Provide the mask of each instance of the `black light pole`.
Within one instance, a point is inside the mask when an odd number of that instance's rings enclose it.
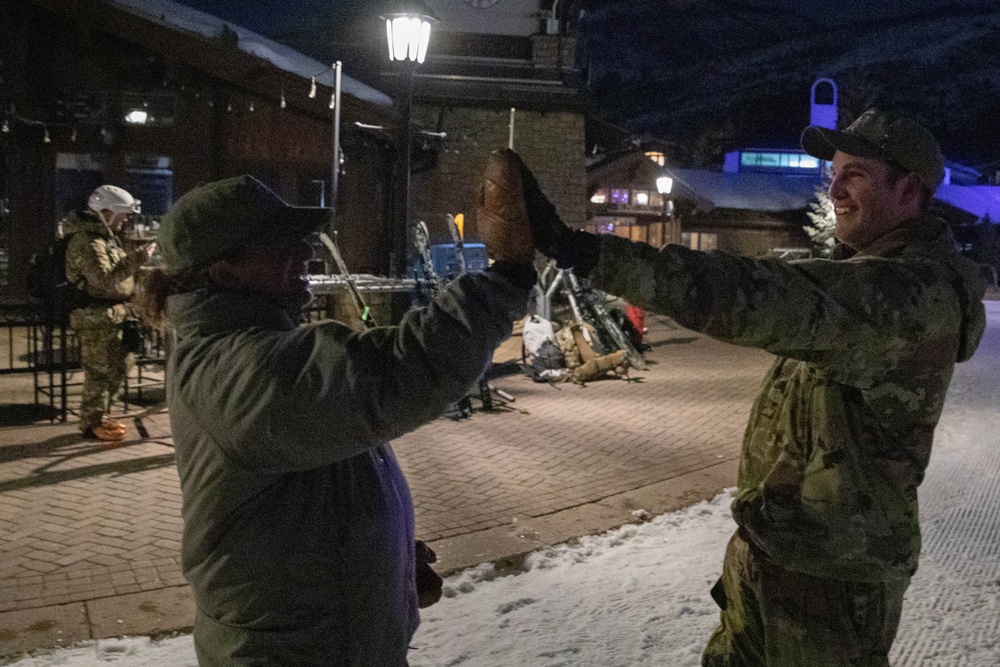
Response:
[[[389,59],[399,67],[402,83],[397,100],[399,123],[397,134],[395,182],[396,186],[393,210],[390,269],[393,278],[405,277],[409,252],[409,209],[412,135],[411,114],[414,74],[417,65],[423,62],[426,54],[432,24],[438,21],[421,0],[404,1],[393,4],[393,10],[381,17],[386,24]]]

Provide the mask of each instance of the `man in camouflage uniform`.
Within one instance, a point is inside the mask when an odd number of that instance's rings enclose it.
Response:
[[[107,417],[111,399],[121,386],[133,361],[132,356],[122,344],[123,325],[126,319],[135,319],[129,303],[135,289],[135,275],[140,265],[148,259],[153,248],[150,244],[129,254],[123,247],[117,236],[129,216],[140,211],[140,202],[123,189],[110,185],[102,185],[90,195],[87,209],[72,212],[62,222],[63,234],[69,239],[66,251],[66,274],[68,282],[77,286],[83,294],[79,300],[79,306],[70,312],[69,323],[79,339],[84,377],[80,409],[80,428],[85,438],[115,444],[125,439],[125,424]]]
[[[841,665],[884,667],[899,622],[903,595],[916,568],[920,547],[917,495],[955,364],[971,358],[984,331],[983,286],[975,265],[959,255],[947,224],[927,213],[931,197],[943,178],[943,160],[935,138],[911,119],[871,109],[843,132],[809,126],[801,135],[805,152],[832,163],[831,195],[837,215],[838,258],[790,262],[693,251],[673,244],[661,250],[612,236],[596,236],[566,229],[526,168],[522,168],[523,194],[538,248],[608,292],[642,308],[669,315],[685,327],[731,343],[763,349],[778,355],[751,413],[744,440],[733,516],[739,527],[727,548],[722,577],[711,592],[722,609],[720,622],[703,655],[703,666],[815,667]]]

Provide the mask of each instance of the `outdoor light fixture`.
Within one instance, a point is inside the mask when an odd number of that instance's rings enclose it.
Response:
[[[145,110],[133,109],[125,117],[125,121],[130,124],[136,124],[141,125],[146,123],[148,119],[148,114]]]
[[[410,2],[400,2],[395,5],[392,12],[387,13],[381,17],[386,23],[388,49],[390,61],[406,61],[423,63],[427,52],[432,24],[438,21],[426,5],[418,0]]]
[[[661,219],[666,220],[669,214],[672,220],[673,212],[673,208],[674,204],[672,200],[668,200],[667,196],[672,192],[673,180],[671,177],[665,175],[657,178],[656,181],[657,190],[661,196]]]

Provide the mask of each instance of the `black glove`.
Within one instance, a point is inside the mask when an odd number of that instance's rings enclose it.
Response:
[[[597,264],[600,250],[600,239],[595,235],[580,231],[571,230],[560,218],[555,207],[541,189],[534,175],[519,157],[514,154],[520,167],[522,184],[527,214],[535,246],[540,252],[555,260],[559,268],[572,268],[577,276],[586,278]]]
[[[418,607],[422,609],[430,606],[439,601],[442,595],[443,579],[431,568],[430,564],[438,561],[435,552],[421,540],[415,540],[415,570],[416,586],[418,597]]]

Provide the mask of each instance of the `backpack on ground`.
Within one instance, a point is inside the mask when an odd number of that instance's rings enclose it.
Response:
[[[69,236],[57,240],[43,250],[34,254],[30,259],[27,275],[28,296],[30,301],[44,316],[52,318],[65,318],[71,310],[83,306],[86,294],[69,282],[66,275],[66,253],[69,241]]]
[[[565,378],[568,372],[563,353],[555,342],[551,322],[536,315],[530,315],[524,320],[522,336],[522,360],[524,364],[523,369],[526,375],[537,382],[549,382],[560,381]]]

